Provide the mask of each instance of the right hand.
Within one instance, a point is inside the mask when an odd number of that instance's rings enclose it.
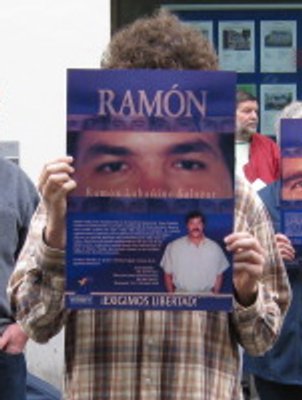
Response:
[[[247,307],[251,305],[255,302],[258,292],[259,281],[262,279],[266,256],[265,252],[257,238],[248,232],[243,231],[241,232],[235,232],[228,235],[224,240],[226,244],[226,249],[233,253],[234,268],[233,271],[233,280],[236,296],[238,301],[242,306]]]
[[[45,165],[40,176],[39,183],[39,190],[42,196],[47,212],[47,223],[45,231],[45,238],[46,244],[53,248],[64,250],[66,241],[66,229],[65,225],[66,205],[67,204],[66,199],[67,194],[76,187],[76,182],[69,176],[74,172],[74,168],[71,165],[73,158],[69,156],[66,156],[50,162]]]
[[[290,240],[286,235],[279,233],[278,232],[275,236],[278,248],[281,255],[284,261],[293,261],[295,257],[295,249],[294,249]]]

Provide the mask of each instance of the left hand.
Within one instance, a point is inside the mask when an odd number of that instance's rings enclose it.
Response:
[[[28,339],[28,337],[24,331],[22,329],[17,323],[15,323],[8,325],[8,326],[0,337],[0,349],[5,352],[7,353],[14,354],[18,354],[22,352]]]
[[[233,281],[238,301],[243,306],[247,307],[253,304],[256,299],[258,291],[258,282],[261,280],[263,273],[265,261],[265,253],[262,247],[256,238],[248,232],[237,232],[229,235],[225,238],[226,248],[229,251],[233,253],[234,268],[233,275]]]
[[[42,170],[39,181],[39,190],[42,196],[47,212],[47,223],[45,228],[44,237],[46,244],[54,249],[59,249],[64,250],[66,243],[66,226],[65,219],[67,203],[67,195],[76,187],[76,183],[71,176],[74,171],[72,164],[73,158],[69,156],[66,156],[47,163]]]

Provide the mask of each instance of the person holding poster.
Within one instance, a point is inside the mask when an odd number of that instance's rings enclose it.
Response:
[[[32,222],[31,231],[15,272],[12,277],[8,291],[16,317],[24,330],[36,341],[46,342],[64,326],[66,339],[65,354],[65,399],[76,400],[106,399],[111,400],[167,400],[242,400],[240,381],[239,343],[251,354],[260,355],[272,346],[278,335],[291,298],[291,294],[284,266],[276,245],[272,229],[263,205],[246,183],[239,179],[236,184],[235,231],[225,238],[226,248],[234,256],[234,308],[232,312],[176,311],[96,310],[92,309],[68,310],[64,309],[65,264],[64,253],[66,242],[65,220],[66,208],[66,195],[76,188],[76,184],[71,176],[74,172],[72,157],[63,157],[46,165],[41,174],[40,185],[43,200]],[[198,31],[180,22],[177,18],[164,10],[151,17],[140,19],[113,36],[102,64],[103,68],[144,68],[218,70],[217,56],[208,42]]]
[[[164,270],[164,278],[167,291],[171,293],[175,291],[180,292],[208,292],[219,293],[223,282],[223,272],[229,267],[229,263],[221,247],[214,241],[206,237],[204,232],[205,222],[205,216],[199,211],[193,211],[186,216],[187,235],[170,242],[167,246],[160,264]]]
[[[263,187],[267,184],[272,183],[280,177],[280,151],[278,145],[270,138],[257,132],[257,128],[259,120],[258,115],[258,103],[256,98],[250,93],[238,89],[236,97],[237,106],[236,111],[236,172],[241,176],[245,177],[253,186],[257,190]]]
[[[282,172],[283,176],[281,185],[281,179],[269,185],[259,191],[260,196],[266,205],[273,222],[279,249],[287,267],[287,271],[293,294],[293,299],[283,325],[279,338],[271,350],[261,357],[251,357],[245,354],[245,370],[254,375],[256,387],[261,400],[281,400],[285,399],[298,400],[302,399],[302,378],[301,374],[302,364],[302,355],[300,351],[301,348],[302,338],[300,329],[302,321],[301,306],[300,302],[302,290],[301,275],[301,266],[299,262],[293,263],[294,259],[301,256],[296,253],[291,241],[286,235],[282,233],[281,216],[282,209],[280,199],[281,187],[284,183],[287,189],[286,193],[300,189],[301,169],[301,165],[297,163],[291,166],[291,175],[288,168],[283,168]],[[281,143],[281,128],[280,126],[283,119],[289,120],[288,123],[293,122],[299,122],[300,130],[302,127],[302,102],[296,101],[286,106],[281,112],[276,123],[276,134],[278,142]],[[297,130],[295,132],[298,138],[302,135],[302,131]],[[288,133],[285,129],[282,136],[286,139]],[[282,192],[283,201],[285,199]],[[297,121],[289,121],[295,119]]]

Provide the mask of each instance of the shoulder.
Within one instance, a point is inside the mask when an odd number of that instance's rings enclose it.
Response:
[[[213,248],[214,250],[215,248],[219,249],[221,248],[219,244],[215,241],[214,240],[207,237],[205,239],[208,246]]]
[[[181,237],[173,240],[166,246],[172,249],[177,248],[183,246],[184,246],[188,243],[187,236],[183,236]]]
[[[9,172],[17,174],[19,169],[20,169],[15,163],[0,156],[0,165],[1,171]]]
[[[235,209],[236,209],[240,208],[243,204],[244,202],[253,203],[253,204],[259,202],[259,197],[248,181],[240,176],[236,176],[235,185]]]
[[[21,180],[25,182],[27,182],[31,185],[33,185],[31,181],[27,175],[18,165],[13,162],[2,157],[0,157],[0,165],[1,177],[5,177],[6,179],[11,178]]]
[[[270,137],[266,135],[258,133],[256,133],[252,135],[252,139],[253,141],[261,143],[274,148],[279,149],[279,147],[277,143]]]
[[[39,199],[36,187],[28,176],[18,165],[11,161],[0,157],[0,184],[5,182],[6,192],[1,194],[3,199],[7,199],[11,202],[12,201],[17,204],[19,209],[27,209],[28,205],[30,204],[31,213],[38,203]]]

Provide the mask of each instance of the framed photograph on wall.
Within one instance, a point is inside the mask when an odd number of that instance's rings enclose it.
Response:
[[[218,23],[218,49],[220,68],[223,70],[231,70],[231,71],[251,73],[255,72],[255,23],[252,21],[224,21]]]
[[[291,20],[286,21],[282,20],[283,21],[261,21],[261,32],[260,36],[261,44],[261,72],[276,73],[295,73],[297,70],[296,60],[297,48],[297,21]]]
[[[293,101],[297,99],[297,84],[262,84],[260,90],[260,104],[261,126],[261,133],[272,136],[275,134],[275,122],[277,119],[278,115],[284,107]]]

